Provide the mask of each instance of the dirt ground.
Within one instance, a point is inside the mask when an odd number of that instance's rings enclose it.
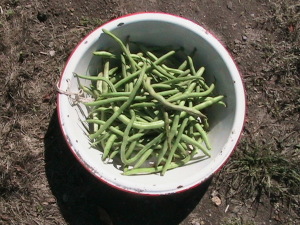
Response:
[[[143,225],[150,224],[212,225],[221,224],[300,224],[300,188],[300,140],[299,136],[300,122],[300,2],[296,0],[283,1],[279,0],[171,0],[167,1],[153,0],[144,1],[114,0],[46,0],[0,0],[0,201],[0,224],[60,224],[80,225],[109,224]],[[82,168],[70,152],[60,132],[56,112],[56,85],[68,57],[74,48],[84,36],[103,23],[119,16],[140,11],[165,12],[185,17],[203,26],[215,35],[231,53],[242,74],[247,94],[247,119],[240,143],[231,159],[222,170],[204,184],[194,189],[176,196],[152,197],[135,196],[115,190],[99,182]]]

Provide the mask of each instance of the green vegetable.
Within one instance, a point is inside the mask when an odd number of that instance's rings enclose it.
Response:
[[[88,109],[90,113],[85,122],[89,124],[89,137],[93,146],[102,151],[102,160],[107,161],[112,160],[121,161],[124,175],[130,175],[156,173],[164,175],[167,171],[200,159],[201,160],[210,157],[212,148],[208,138],[208,117],[203,110],[215,104],[225,105],[223,95],[214,95],[215,85],[206,83],[203,75],[205,70],[203,66],[196,70],[192,55],[182,58],[182,48],[170,51],[161,47],[146,46],[141,43],[124,43],[118,37],[108,30],[103,30],[104,34],[111,37],[120,47],[121,51],[112,52],[102,49],[94,52],[94,57],[101,57],[100,73],[94,76],[74,74],[80,80],[85,79],[90,81],[90,85],[84,87],[79,81],[79,88],[95,100],[83,103]],[[131,49],[131,45],[135,45],[133,49],[137,49],[134,53]]]

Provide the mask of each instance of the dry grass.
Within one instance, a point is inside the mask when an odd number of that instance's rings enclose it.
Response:
[[[289,213],[299,216],[300,200],[300,150],[299,146],[300,140],[299,130],[300,126],[300,94],[300,19],[300,5],[295,0],[285,1],[276,0],[271,2],[270,12],[264,17],[256,18],[257,26],[273,32],[266,35],[264,41],[254,41],[250,44],[262,53],[262,57],[265,62],[260,75],[248,79],[248,98],[251,100],[253,96],[260,94],[260,97],[254,102],[249,102],[250,111],[248,117],[257,120],[259,124],[256,124],[250,121],[246,124],[242,141],[233,157],[230,161],[223,169],[220,175],[220,182],[219,186],[221,189],[224,182],[227,183],[227,195],[228,199],[235,198],[235,196],[243,196],[245,201],[256,202],[261,203],[263,196],[267,196],[269,200],[273,205],[278,203],[283,204],[287,204],[290,208]]]

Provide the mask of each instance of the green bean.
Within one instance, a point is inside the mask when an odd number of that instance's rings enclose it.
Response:
[[[115,102],[125,101],[128,100],[128,97],[113,97],[115,98],[111,98],[100,100],[97,101],[84,103],[86,106],[100,106],[108,104]]]
[[[196,121],[197,120],[192,120],[191,118],[195,118],[194,119],[196,118],[190,116],[189,119],[190,117],[190,122],[189,130],[187,131],[189,135],[189,136],[193,136],[194,130],[194,126],[193,125]],[[189,100],[188,105],[190,108],[193,107],[193,103],[194,102],[190,101]]]
[[[125,154],[125,158],[126,158],[130,157],[132,153],[136,147],[137,143],[137,141],[132,141],[134,142],[131,142],[128,148],[128,149]]]
[[[115,67],[111,68],[108,72],[109,77],[110,76],[113,75],[118,71],[119,67]],[[112,80],[111,78],[111,81],[113,84]]]
[[[138,110],[138,114],[137,119],[138,119],[142,122],[146,123],[153,122],[154,117],[153,119],[153,117],[148,115],[149,114],[144,111],[140,110],[139,112]]]
[[[123,172],[124,175],[128,175],[143,174],[159,173],[160,172],[163,170],[164,166],[158,166],[156,167],[138,168],[134,169],[130,169],[126,171]],[[187,157],[182,160],[174,162],[171,162],[168,168],[168,170],[180,167],[186,165],[191,159],[191,155],[188,155]]]
[[[194,77],[196,74],[195,68],[193,62],[192,58],[189,56],[187,57],[191,72]]]
[[[116,118],[120,116],[123,111],[130,105],[134,98],[141,85],[144,78],[145,71],[146,67],[144,65],[142,72],[141,70],[140,76],[137,82],[128,99],[125,103],[123,103],[121,107],[116,111],[114,113],[106,122],[100,129],[93,134],[90,135],[90,138],[93,139],[98,136],[102,134],[102,132],[108,128]]]
[[[147,47],[146,47],[142,44],[141,43],[133,42],[133,43],[137,45],[140,50],[141,48],[142,52],[144,52],[150,59],[150,60],[154,61],[158,59],[157,58],[153,53],[149,51]]]
[[[178,145],[178,149],[180,150],[181,155],[185,156],[186,158],[187,154],[188,156],[187,149],[185,149],[184,145],[181,144],[183,143],[179,143]]]
[[[188,146],[187,145],[185,142],[180,142],[180,144],[185,151],[188,152],[191,148]]]
[[[111,136],[111,134],[107,132],[108,133],[106,133],[100,137],[95,141],[92,143],[91,142],[91,146],[94,146],[92,147],[96,146],[104,140],[105,140]]]
[[[201,77],[199,76],[186,76],[184,77],[179,77],[169,80],[161,82],[164,84],[173,84],[183,81],[188,81],[197,79],[196,80],[201,79]]]
[[[100,95],[102,96],[99,96],[103,98],[119,97],[129,97],[129,96],[131,92],[112,92],[108,93],[104,93]]]
[[[168,72],[176,74],[181,74],[185,72],[185,71],[179,69],[171,68],[167,66],[166,66],[164,63],[161,67],[167,71]]]
[[[164,96],[176,94],[180,91],[176,89],[172,89],[174,90],[170,90],[159,92],[157,92],[159,95]],[[153,85],[152,86],[153,88]]]
[[[127,57],[131,65],[132,72],[135,72],[136,70],[136,63],[132,58],[129,51],[121,40],[112,33],[109,31],[105,29],[102,29],[102,31],[106,34],[107,34],[113,38],[120,46],[123,51]]]
[[[210,153],[198,142],[192,138],[187,136],[188,135],[182,134],[182,137],[181,137],[183,141],[187,142],[187,143],[197,147],[199,149],[206,155],[210,157]]]
[[[125,78],[122,79],[115,84],[115,88],[117,89],[118,88],[122,85],[129,82],[130,81],[138,76],[141,72],[141,70],[139,70],[135,72]],[[171,51],[158,58],[154,63],[153,61],[152,65],[157,65],[161,63],[166,59],[171,56],[175,53],[175,51]],[[152,68],[152,66],[150,65],[146,67],[146,71],[145,72]]]
[[[91,114],[92,115],[93,113],[97,113],[101,112],[99,113],[106,111],[106,112],[113,111],[113,109],[112,108],[104,107],[100,107],[96,108],[92,109],[92,110],[89,114],[89,118]]]
[[[113,126],[109,126],[109,128],[108,129],[116,134],[120,135],[118,136],[122,136],[125,134],[117,127]],[[104,125],[106,122],[102,120],[98,119],[87,119],[86,122],[88,123],[92,123],[102,125]]]
[[[202,80],[200,78],[199,82],[204,90],[205,90],[209,89],[208,85]]]
[[[160,79],[166,80],[169,78],[162,73],[156,69],[154,69],[153,71],[152,69],[152,74],[153,74],[152,78],[156,80],[157,83],[158,81],[159,83]]]
[[[208,100],[204,102],[194,106],[193,108],[197,110],[201,110],[210,106],[220,101],[225,97],[221,95],[216,97],[215,97],[210,100]]]
[[[94,55],[103,57],[104,58],[111,58],[116,59],[117,58],[116,55],[113,54],[109,52],[105,51],[97,51],[93,52]]]
[[[157,84],[153,84],[152,87],[153,88],[159,88],[166,89],[170,89],[173,87],[171,85],[159,83],[155,83]]]
[[[146,119],[145,119],[142,117],[137,117],[136,120],[138,122],[142,122],[147,123],[150,121]],[[153,119],[151,118],[150,118],[151,120]]]
[[[139,159],[135,164],[133,167],[135,170],[135,168],[139,168],[148,158],[153,152],[153,148],[152,150],[151,148],[147,150]]]
[[[182,112],[177,112],[174,117],[173,122],[171,129],[170,136],[171,142],[173,138],[176,134],[178,125],[179,124],[180,116]],[[185,94],[187,94],[191,93],[194,88],[195,88],[196,84],[197,83],[192,83],[186,91]],[[185,103],[185,101],[181,101],[179,104],[179,106],[183,106]]]
[[[83,90],[83,91],[89,95],[90,95],[96,98],[99,96],[95,93],[89,88],[80,84],[79,83],[79,88]]]
[[[206,118],[204,118],[202,119],[203,123],[204,129],[209,130],[209,126],[208,119]]]
[[[177,68],[180,70],[185,70],[188,64],[188,61],[186,60],[184,60],[182,64]]]
[[[125,96],[121,96],[119,97],[115,97],[104,99],[96,100],[98,101],[84,103],[85,105],[90,106],[99,106],[109,104],[114,102],[118,102],[127,101],[129,97]],[[140,101],[145,100],[148,98],[145,96],[135,96],[134,99]]]
[[[165,100],[166,99],[162,96],[157,94],[151,86],[149,77],[148,79],[147,77],[145,82],[144,80],[144,88],[148,91],[150,95],[161,103],[165,106],[174,110],[179,111],[183,111],[191,115],[196,116],[203,117],[207,117],[199,111],[195,110],[193,109],[195,108],[187,108],[189,107],[175,105]]]
[[[160,140],[161,142],[161,140],[164,135],[164,133],[160,133],[159,135],[154,138],[148,143],[133,157],[129,159],[126,159],[125,163],[123,162],[125,165],[129,165],[133,163],[139,159],[144,153],[154,145],[158,143]]]
[[[208,139],[207,135],[205,131],[199,123],[195,123],[194,126],[198,131],[200,134],[208,150],[212,149],[211,148],[211,146],[208,140]],[[191,117],[190,118],[191,121],[196,121],[195,118]]]
[[[133,123],[135,120],[135,114],[133,110],[130,110],[132,118],[131,119],[126,128],[124,132],[123,140],[121,145],[120,154],[122,163],[126,165],[128,164],[127,161],[125,154],[127,143],[128,143],[129,133],[132,127]]]
[[[199,67],[201,68],[197,71],[195,76],[202,76],[205,70],[205,68],[203,67]]]
[[[113,92],[116,92],[116,90],[114,86],[111,82],[111,81],[106,78],[97,76],[88,76],[76,74],[74,72],[74,75],[80,78],[89,80],[93,81],[97,81],[101,80],[107,83]]]
[[[205,89],[202,88],[198,85],[196,88],[196,92],[198,93],[203,91]]]
[[[209,89],[203,92],[199,92],[186,94],[181,94],[177,96],[173,96],[167,99],[167,101],[171,102],[181,100],[190,98],[194,98],[206,96],[212,92],[214,88],[214,84],[212,84]]]
[[[137,60],[137,62],[142,63],[149,63],[152,61],[142,56],[144,55],[141,54],[131,54],[131,56],[132,58]]]
[[[182,73],[177,76],[178,77],[184,77],[190,75],[191,72],[190,69],[188,69],[182,72]],[[196,76],[198,76],[197,73]]]
[[[130,108],[143,108],[152,107],[156,105],[156,103],[154,102],[143,102],[141,103],[136,103],[131,105]]]
[[[156,69],[163,77],[170,79],[175,79],[175,77],[169,73],[164,69],[160,66],[156,64],[151,62],[152,67]]]
[[[199,110],[199,111],[204,109],[220,101],[225,97],[223,96],[218,96],[216,97],[215,97],[209,100],[203,102],[197,105],[193,106],[193,109]],[[180,116],[181,118],[185,117],[187,113],[186,112],[182,112]],[[203,117],[204,122],[206,120],[207,122],[207,117]]]
[[[179,129],[177,136],[173,145],[170,151],[169,155],[165,164],[162,170],[162,175],[164,175],[167,170],[168,169],[170,165],[174,154],[177,148],[183,134],[183,132],[187,124],[188,120],[188,118],[185,118],[182,123]]]
[[[109,159],[113,159],[115,156],[119,154],[119,150],[115,150],[110,154]]]
[[[137,122],[136,120],[133,124],[133,126],[134,128],[146,130],[153,129],[163,128],[164,126],[164,121],[162,120],[158,120],[160,121],[156,121],[147,123]],[[129,118],[124,115],[120,115],[119,114],[118,119],[126,125],[130,122]],[[119,108],[118,107],[114,107],[115,112],[118,111]]]
[[[105,160],[107,157],[109,153],[112,146],[112,145],[117,138],[118,137],[114,134],[112,134],[108,139],[106,143],[103,151],[102,160]]]
[[[159,151],[159,155],[158,155],[156,163],[155,162],[156,167],[159,166],[164,159],[164,157],[169,147],[168,141],[166,138],[163,144],[163,146],[160,152]]]
[[[149,57],[153,60],[151,61],[154,61],[158,59],[154,54],[149,51],[146,52],[146,53],[148,57]]]
[[[171,151],[172,147],[172,143],[171,145],[172,140],[170,128],[170,122],[168,112],[166,112],[163,108],[163,112],[165,124],[165,129],[166,137],[168,146],[168,150],[169,148]]]
[[[127,77],[128,75],[127,76],[127,71],[125,58],[121,53],[121,66],[123,79]],[[127,82],[125,85],[125,91],[128,92],[129,90],[129,86]]]
[[[131,142],[141,138],[143,135],[144,137],[144,133],[137,133],[135,134],[134,134],[128,138],[128,141]]]

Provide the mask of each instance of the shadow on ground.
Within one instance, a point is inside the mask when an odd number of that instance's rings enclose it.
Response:
[[[61,212],[67,223],[73,225],[80,225],[84,224],[89,225],[100,224],[107,225],[111,224],[118,225],[125,224],[136,225],[145,224],[143,225],[178,224],[187,217],[200,201],[207,189],[211,181],[210,179],[200,186],[180,194],[159,197],[139,196],[122,192],[111,187],[99,181],[85,170],[75,158],[69,150],[60,130],[56,111],[52,117],[45,138],[45,162],[47,178],[52,192],[56,199]]]

